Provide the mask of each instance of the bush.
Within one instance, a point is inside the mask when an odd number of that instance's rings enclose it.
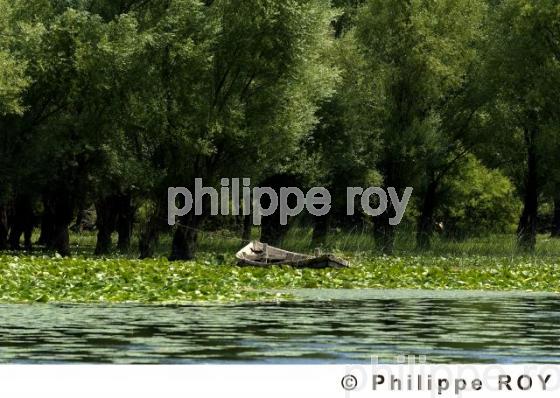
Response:
[[[443,182],[442,204],[437,216],[443,223],[446,236],[454,238],[464,238],[468,236],[478,236],[490,233],[511,233],[515,231],[521,208],[521,203],[510,180],[499,171],[489,169],[473,156],[469,156],[457,171],[447,176]]]

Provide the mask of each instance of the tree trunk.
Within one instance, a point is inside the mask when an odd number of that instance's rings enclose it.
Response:
[[[374,219],[374,227],[373,231],[376,248],[381,254],[392,255],[394,250],[395,232],[396,228],[390,224],[390,218],[396,213],[390,201],[389,202],[386,211],[382,214]],[[394,187],[397,192],[401,193],[399,187],[404,186],[402,179],[402,173],[394,159],[390,158],[382,162],[380,169],[384,178],[385,188]]]
[[[96,201],[95,205],[97,218],[96,219],[96,225],[98,230],[95,255],[104,255],[110,253],[112,245],[111,235],[116,230],[116,210],[115,206],[116,198],[112,196]]]
[[[281,245],[281,243],[289,229],[289,225],[284,226],[280,224],[280,216],[278,211],[273,214],[272,216],[262,217],[261,226],[261,241],[270,245],[276,246]]]
[[[63,256],[70,256],[69,231],[69,227],[73,219],[75,206],[70,193],[65,191],[60,192],[56,192],[54,198],[54,211],[53,238],[49,248],[54,250]]]
[[[44,210],[41,219],[41,233],[39,238],[37,242],[38,245],[42,245],[48,247],[52,247],[54,240],[54,210],[52,200],[49,195],[45,194],[43,196],[43,204]]]
[[[7,217],[7,210],[5,206],[4,205],[0,205],[0,250],[6,250],[7,248],[8,243],[7,241],[9,230],[8,222]]]
[[[532,135],[528,149],[527,167],[523,211],[519,223],[517,232],[518,238],[518,244],[521,249],[530,251],[534,251],[536,245],[538,206],[538,181],[537,160],[536,149],[534,143],[534,134]]]
[[[26,251],[31,251],[32,249],[32,236],[34,227],[32,222],[25,230],[24,228],[24,247]]]
[[[555,195],[554,200],[554,210],[552,224],[552,228],[551,235],[554,239],[560,237],[560,192],[559,192]]]
[[[129,194],[124,194],[119,199],[119,204],[117,224],[118,240],[117,247],[120,252],[127,252],[130,248],[135,213],[135,209],[132,202],[132,196]]]
[[[160,234],[164,228],[167,217],[166,213],[167,209],[165,206],[166,200],[155,204],[156,208],[154,212],[140,230],[139,242],[140,259],[152,258],[154,256],[156,247],[159,241]]]
[[[261,242],[276,246],[280,245],[287,233],[294,218],[289,218],[287,225],[281,225],[280,214],[278,209],[270,216],[262,217],[261,222]],[[294,187],[301,186],[296,176],[288,174],[276,174],[259,183],[260,186],[272,188],[279,197],[280,193],[280,189],[283,187]],[[297,199],[291,194],[287,199],[287,204],[290,208],[294,208],[296,205]],[[270,205],[270,199],[268,195],[264,195],[261,200],[263,208],[268,208]]]
[[[153,258],[155,251],[159,238],[160,231],[156,224],[162,222],[158,218],[152,217],[144,228],[140,235],[139,242],[140,259]]]
[[[418,222],[416,238],[417,244],[417,248],[421,250],[429,250],[431,246],[431,239],[433,235],[434,214],[436,205],[437,182],[431,181],[428,185],[424,198]]]
[[[172,246],[172,252],[169,258],[170,261],[186,261],[193,260],[195,257],[198,233],[197,234],[198,218],[191,213],[180,218],[173,237]]]
[[[68,227],[70,223],[60,223],[56,222],[54,227],[54,231],[53,238],[52,247],[56,252],[65,257],[70,255],[69,234]]]
[[[130,250],[133,227],[132,219],[130,222],[125,222],[120,220],[117,228],[118,236],[117,249],[121,252],[127,252]]]
[[[12,222],[10,226],[10,232],[8,240],[9,244],[10,250],[17,251],[21,250],[20,243],[20,239],[23,232],[20,219],[19,221],[17,213],[12,217]]]
[[[31,237],[33,229],[34,218],[33,211],[33,204],[31,198],[26,195],[18,195],[15,200],[14,207],[14,212],[10,228],[10,235],[9,237],[10,249],[16,251],[21,250],[20,241],[21,236],[24,235],[24,246],[25,250],[32,250]]]

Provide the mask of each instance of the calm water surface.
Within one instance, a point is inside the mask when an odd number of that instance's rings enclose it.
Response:
[[[344,363],[369,362],[371,355],[376,354],[385,362],[394,362],[398,354],[427,355],[428,362],[481,363],[560,363],[560,296],[543,294],[470,292],[441,292],[394,290],[302,290],[295,293],[301,300],[296,302],[273,304],[158,306],[126,305],[0,305],[0,363]]]

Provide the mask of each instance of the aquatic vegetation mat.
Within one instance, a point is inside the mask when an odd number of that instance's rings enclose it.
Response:
[[[291,295],[280,291],[304,288],[318,288],[345,289],[374,288],[384,289],[403,288],[414,289],[507,290],[560,292],[560,264],[550,259],[485,257],[479,256],[454,258],[422,256],[400,257],[351,257],[352,267],[345,269],[296,269],[286,266],[277,266],[269,268],[237,267],[234,259],[221,256],[206,255],[194,262],[169,262],[165,259],[137,260],[126,258],[100,258],[0,255],[0,302],[132,302],[151,303],[216,302],[230,302],[291,299]]]

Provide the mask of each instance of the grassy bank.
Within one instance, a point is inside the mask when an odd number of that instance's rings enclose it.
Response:
[[[205,253],[195,262],[179,262],[171,263],[164,259],[145,260],[141,261],[123,257],[109,259],[78,257],[64,259],[45,255],[29,256],[18,256],[7,254],[0,256],[0,302],[161,302],[232,301],[278,299],[284,297],[270,292],[279,289],[302,288],[398,288],[516,290],[560,292],[560,263],[549,258],[523,257],[510,258],[481,256],[455,257],[429,256],[377,257],[357,255],[351,257],[352,268],[340,270],[298,270],[286,267],[275,267],[268,269],[232,267],[234,257],[213,255]]]

